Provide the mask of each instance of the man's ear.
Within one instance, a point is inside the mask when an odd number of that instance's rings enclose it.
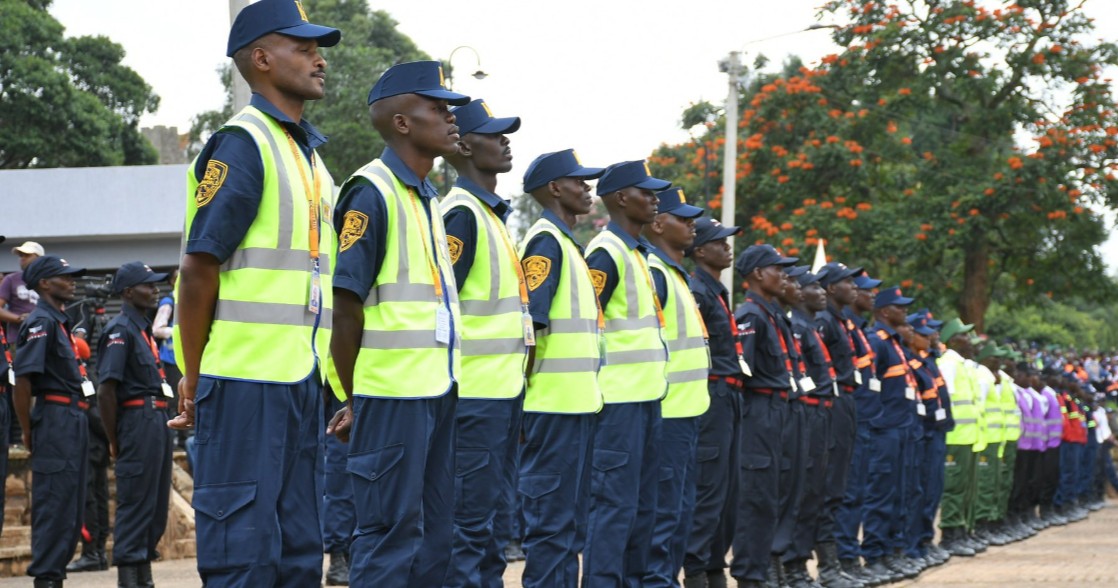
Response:
[[[394,130],[401,135],[410,135],[410,121],[406,115],[398,113],[393,115],[392,124]]]

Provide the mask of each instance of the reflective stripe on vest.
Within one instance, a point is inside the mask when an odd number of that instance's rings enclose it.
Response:
[[[605,362],[599,373],[599,383],[607,404],[662,400],[667,390],[666,372],[667,366],[667,351],[663,340],[650,276],[643,258],[637,259],[641,254],[628,246],[609,230],[599,232],[588,247],[588,258],[594,251],[603,250],[612,258],[618,273],[618,283],[607,306],[603,310],[606,321],[605,336]]]
[[[454,187],[440,205],[444,218],[453,208],[461,208],[473,215],[477,229],[475,258],[464,283],[458,285],[462,320],[462,370],[459,379],[459,398],[509,399],[518,397],[524,388],[524,371],[527,360],[527,347],[524,341],[524,326],[518,275],[519,260],[510,254],[514,249],[504,224],[494,222],[495,217],[479,207],[488,207],[464,189]]]
[[[1011,378],[1002,371],[1002,389],[1000,399],[1002,413],[1003,431],[1003,441],[1017,441],[1022,435],[1021,426],[1022,415],[1016,400],[1015,386]]]
[[[977,396],[977,383],[974,370],[957,353],[949,352],[937,361],[943,367],[943,371],[948,371],[947,366],[954,366],[954,381],[947,382],[952,405],[952,414],[955,424],[954,429],[946,434],[946,442],[950,445],[974,445],[978,439],[978,416],[975,404]]]
[[[548,327],[537,331],[534,363],[528,379],[524,402],[524,412],[538,413],[579,414],[598,412],[604,404],[597,379],[600,362],[600,333],[598,325],[599,312],[595,293],[587,265],[579,248],[561,230],[548,220],[540,218],[530,229],[518,251],[523,258],[525,246],[540,233],[551,235],[559,245],[562,255],[557,287],[550,306]]]
[[[667,304],[663,306],[665,325],[663,332],[669,354],[667,371],[668,391],[661,403],[662,418],[684,418],[702,415],[709,408],[710,398],[707,382],[710,365],[710,357],[701,317],[697,305],[686,281],[678,271],[665,263],[655,254],[649,254],[649,264],[665,276],[669,290]]]
[[[365,180],[377,188],[385,204],[386,230],[384,261],[364,303],[364,331],[354,371],[353,395],[396,398],[427,398],[440,396],[448,392],[461,369],[459,304],[442,218],[438,213],[435,200],[428,203],[434,208],[427,214],[421,197],[408,188],[378,159],[360,168],[346,183]],[[450,345],[436,339],[437,317],[441,308],[449,312],[452,324]],[[441,280],[442,295],[437,294],[435,280]]]
[[[293,152],[286,132],[276,120],[250,105],[226,123],[225,128],[236,127],[246,132],[257,145],[264,173],[261,200],[253,221],[239,246],[220,267],[218,297],[208,339],[201,358],[200,373],[206,376],[264,382],[289,383],[302,381],[315,371],[316,356],[327,355],[332,317],[332,271],[330,255],[337,247],[331,220],[334,206],[334,183],[320,158],[314,157],[314,167],[297,148]],[[306,192],[303,176],[319,188],[319,259],[321,310],[317,315],[309,310],[313,262],[310,252],[310,196]],[[188,201],[183,238],[184,247],[198,209],[195,192],[204,179],[194,177],[196,162],[188,168]],[[183,365],[179,324],[173,326],[176,361]]]

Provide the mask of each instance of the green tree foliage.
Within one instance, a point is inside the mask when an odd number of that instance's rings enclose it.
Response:
[[[0,126],[3,130],[3,140],[0,144],[0,168],[65,167],[152,164],[158,160],[156,151],[139,132],[138,125],[141,115],[157,110],[159,98],[137,73],[121,63],[125,53],[121,46],[102,36],[64,37],[64,27],[47,12],[51,0],[0,0]]]
[[[1010,307],[996,302],[992,304],[987,315],[988,334],[1000,340],[1008,339],[1027,344],[1033,342],[1043,345],[1057,345],[1063,348],[1073,347],[1078,350],[1096,350],[1111,353],[1118,349],[1118,334],[1113,327],[1118,318],[1118,304],[1100,306],[1073,299],[1067,302],[1047,300],[1025,307]]]
[[[842,50],[811,69],[792,59],[779,73],[757,73],[743,89],[737,174],[738,222],[748,229],[747,240],[768,241],[802,255],[822,237],[833,257],[868,267],[879,276],[911,288],[928,304],[955,308],[967,321],[981,324],[995,292],[1012,300],[1077,295],[1096,300],[1114,292],[1096,248],[1107,236],[1103,220],[1094,210],[1116,205],[1115,163],[1118,156],[1118,107],[1101,70],[1118,62],[1118,47],[1092,38],[1093,25],[1080,7],[1065,0],[1024,0],[1014,4],[955,0],[915,0],[889,4],[856,0],[831,0],[821,8],[821,16],[839,22],[832,38]],[[710,132],[686,144],[661,147],[652,158],[654,169],[699,194],[704,175],[720,174],[724,119],[720,117]],[[707,197],[711,207],[721,206],[720,192]],[[716,164],[703,166],[712,154]]]
[[[342,32],[342,40],[337,46],[321,50],[327,61],[326,98],[308,103],[304,116],[329,137],[329,142],[319,151],[338,184],[356,169],[380,155],[385,145],[372,127],[366,106],[367,95],[372,85],[387,68],[397,63],[430,58],[408,37],[396,29],[397,24],[385,11],[371,11],[367,0],[304,0],[303,4],[313,21],[339,28]],[[191,131],[192,138],[196,144],[218,128],[233,115],[232,94],[232,75],[236,75],[230,63],[218,70],[227,91],[223,110],[203,112],[195,117]]]

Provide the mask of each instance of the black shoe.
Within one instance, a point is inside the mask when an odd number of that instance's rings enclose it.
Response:
[[[519,540],[512,541],[506,546],[505,551],[506,562],[511,562],[524,561],[526,557]]]
[[[763,588],[767,585],[765,582],[756,580],[750,580],[742,578],[735,578],[738,588]]]
[[[940,545],[936,544],[929,544],[929,550],[936,558],[940,564],[946,563],[951,558],[952,554]]]
[[[766,588],[783,588],[786,583],[783,567],[780,556],[771,556],[770,561],[765,580],[763,584]]]
[[[139,571],[137,565],[118,565],[118,588],[140,588],[139,579]]]
[[[862,583],[866,586],[875,586],[880,583],[879,579],[862,567],[861,562],[857,559],[840,559],[839,561],[842,571],[845,575],[854,579]]]
[[[903,555],[888,555],[883,558],[886,566],[890,569],[902,575],[904,579],[915,579],[919,574],[919,570],[910,564]]]
[[[709,588],[707,581],[707,576],[705,573],[701,573],[693,576],[685,576],[683,582],[683,588]]]
[[[329,556],[330,561],[325,580],[327,586],[349,586],[349,569],[347,553],[343,550],[338,550],[330,553]]]
[[[154,583],[151,568],[151,562],[144,562],[137,565],[138,575],[138,585],[142,588],[154,588]]]
[[[66,566],[66,572],[73,573],[92,571],[99,571],[107,569],[107,561],[105,567],[101,567],[104,559],[104,555],[91,546],[87,548],[87,544],[83,544],[82,554],[78,559],[73,561]]]
[[[802,559],[784,563],[784,570],[785,584],[791,588],[823,588],[823,586],[815,581],[809,574],[807,569],[806,560]]]
[[[52,580],[48,579],[35,578],[33,584],[33,588],[63,588],[63,580],[59,579]]]
[[[947,551],[951,556],[973,557],[977,553],[971,545],[965,539],[965,532],[962,527],[951,527],[942,529],[942,539],[940,545],[942,549]]]
[[[837,554],[837,545],[833,542],[828,542],[815,545],[815,550],[817,561],[818,583],[828,588],[861,588],[865,585],[859,580],[844,573]]]
[[[866,571],[878,578],[882,579],[882,583],[890,583],[904,578],[903,576],[888,568],[882,559],[867,561],[864,567]]]
[[[708,571],[706,575],[706,586],[709,588],[728,588],[726,573],[722,570],[718,570],[716,571]]]

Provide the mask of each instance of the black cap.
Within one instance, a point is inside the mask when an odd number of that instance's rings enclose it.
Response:
[[[838,262],[831,262],[824,265],[821,271],[824,274],[820,280],[820,284],[825,287],[848,278],[852,278],[860,275],[865,272],[862,267],[848,268],[845,264]]]
[[[36,258],[23,271],[24,282],[31,288],[37,288],[41,280],[63,275],[81,276],[85,274],[86,269],[71,267],[65,260],[53,255],[47,255]]]
[[[756,268],[772,266],[789,266],[794,265],[800,260],[795,257],[783,257],[773,246],[766,244],[749,246],[738,258],[735,263],[735,268],[743,278]]]
[[[880,290],[875,298],[874,308],[879,309],[890,305],[905,306],[911,305],[915,299],[903,296],[900,287],[894,286]]]
[[[690,256],[694,249],[710,242],[741,234],[743,228],[736,226],[727,226],[723,225],[717,220],[706,217],[701,217],[695,220],[695,236],[693,244],[687,251],[687,255]]]
[[[139,261],[134,261],[122,265],[115,274],[112,284],[112,288],[115,293],[121,293],[124,289],[145,283],[165,282],[169,274],[165,273],[155,273],[150,267]]]
[[[261,0],[247,6],[238,13],[230,31],[227,48],[227,56],[231,57],[238,51],[266,34],[278,33],[291,37],[306,39],[316,39],[320,47],[330,47],[335,45],[341,40],[341,32],[337,29],[310,23],[302,3],[297,0]]]

